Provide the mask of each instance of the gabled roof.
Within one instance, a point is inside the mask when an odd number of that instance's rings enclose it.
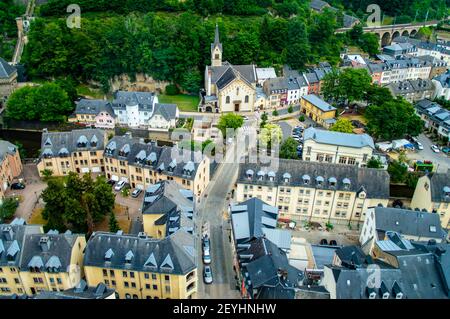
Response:
[[[393,231],[403,235],[441,239],[445,239],[446,233],[442,230],[440,219],[438,214],[414,211],[405,209],[381,207],[375,207],[375,229],[382,232]]]
[[[75,114],[86,114],[97,115],[102,112],[107,112],[110,116],[115,117],[115,116],[114,112],[112,108],[112,104],[108,101],[104,100],[99,100],[81,99],[80,101],[76,102],[76,105]]]
[[[153,113],[151,117],[152,118],[156,115],[161,115],[166,121],[170,121],[171,120],[176,119],[177,111],[178,110],[177,105],[173,104],[164,104],[156,103],[155,106]]]
[[[4,59],[0,57],[0,78],[8,78],[15,73],[17,73],[17,69],[9,64]]]
[[[238,73],[242,79],[250,85],[255,84],[257,80],[256,71],[255,65],[232,65],[228,62],[224,62],[221,66],[208,66],[206,70],[211,71],[211,82],[219,87],[224,87],[229,83],[236,78]],[[228,73],[225,75],[226,71]]]
[[[337,109],[336,108],[332,106],[318,97],[319,96],[312,94],[307,95],[302,97],[304,99],[315,106],[316,107],[325,112],[331,111],[335,111]]]
[[[154,272],[184,275],[195,269],[197,266],[196,254],[188,247],[195,247],[195,240],[194,236],[183,231],[179,231],[162,239],[155,239],[140,237],[133,235],[129,235],[100,232],[95,232],[88,241],[85,252],[84,267],[88,266],[117,269]],[[114,250],[114,254],[109,261],[104,259],[104,253],[110,249]],[[131,250],[134,256],[130,262],[126,263],[125,256]]]
[[[306,129],[304,135],[304,141],[313,140],[318,143],[323,144],[335,145],[356,148],[369,147],[375,150],[373,139],[369,135],[365,134],[351,134],[318,129],[311,127]]]

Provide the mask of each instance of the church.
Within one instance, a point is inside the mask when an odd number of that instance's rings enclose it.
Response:
[[[199,107],[199,112],[211,112],[215,113],[230,112],[253,112],[257,98],[257,74],[255,65],[233,65],[228,62],[222,62],[223,52],[223,47],[219,37],[219,28],[216,24],[214,43],[211,44],[211,66],[207,66],[205,72],[205,87],[201,94],[201,101]]]

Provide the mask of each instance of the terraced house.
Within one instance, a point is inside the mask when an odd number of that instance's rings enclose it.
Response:
[[[18,177],[22,172],[22,165],[19,152],[16,146],[10,142],[1,140],[0,143],[0,203],[4,197],[4,193],[12,182],[14,178]]]
[[[76,287],[83,275],[82,265],[83,259],[83,254],[86,243],[84,235],[73,234],[69,231],[61,235],[56,231],[50,231],[45,234],[41,225],[27,225],[23,219],[16,219],[10,224],[0,225],[0,295],[34,295],[42,291],[62,291]]]
[[[84,265],[87,282],[91,287],[103,282],[107,286],[115,289],[119,299],[189,299],[196,298],[197,290],[197,272],[195,244],[195,240],[193,236],[183,231],[179,231],[162,239],[148,238],[144,232],[137,236],[133,235],[116,234],[100,232],[94,233],[87,244]]]
[[[106,135],[104,131],[99,129],[85,129],[81,130],[75,130],[68,132],[44,132],[42,136],[41,151],[37,167],[41,177],[43,170],[49,170],[53,172],[53,176],[64,176],[69,174],[69,172],[84,173],[100,173],[104,172],[104,165],[103,152],[106,141]]]
[[[356,224],[363,223],[366,209],[380,205],[387,206],[389,198],[389,176],[387,172],[382,170],[362,168],[344,165],[307,162],[294,160],[284,160],[280,159],[277,170],[250,163],[241,164],[237,182],[236,199],[239,203],[255,196],[270,205],[276,206],[280,212],[279,220],[287,222],[291,221],[302,222],[313,222],[345,224],[349,222]]]
[[[143,189],[162,180],[173,180],[183,187],[189,189],[197,195],[200,195],[209,183],[210,173],[209,168],[210,166],[208,158],[199,152],[193,152],[186,150],[181,151],[176,147],[160,147],[150,143],[145,143],[140,139],[134,138],[129,134],[115,137],[106,145],[104,154],[105,160],[105,170],[107,178],[116,181],[122,180],[128,183],[134,188],[138,188]]]

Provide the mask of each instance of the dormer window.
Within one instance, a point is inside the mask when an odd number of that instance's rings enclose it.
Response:
[[[106,148],[105,152],[109,155],[111,155],[115,152],[117,145],[116,147],[116,142],[112,141],[113,142],[110,142]]]
[[[125,144],[121,149],[118,154],[120,156],[124,157],[128,156],[128,155],[130,151],[130,146],[129,144]]]
[[[286,173],[283,175],[283,179],[284,183],[290,183],[291,177],[292,176],[288,173]]]
[[[334,177],[330,177],[332,178],[329,178],[328,182],[329,182],[330,187],[336,187],[337,181],[338,180]]]
[[[349,189],[351,184],[351,183],[350,179],[346,178],[345,179],[344,177],[343,182],[344,189]]]
[[[273,182],[274,181],[276,176],[275,172],[272,171],[271,170],[268,174],[269,181]]]
[[[110,262],[111,260],[114,255],[114,253],[112,249],[108,249],[107,252],[106,252],[104,257],[105,261]]]
[[[130,252],[129,250],[125,256],[125,262],[128,264],[130,264],[134,256],[134,255],[130,249]]]
[[[45,148],[42,154],[43,157],[46,158],[50,158],[54,155],[53,154],[52,150],[47,148],[46,150]]]
[[[260,172],[259,170],[258,174],[257,172],[258,178],[259,181],[263,181],[264,180],[265,172],[261,170]]]
[[[303,183],[304,185],[308,185],[310,181],[310,176],[305,174],[305,175],[302,176]]]
[[[322,176],[318,176],[317,178],[316,176],[316,180],[317,186],[322,186],[324,181],[324,178]]]
[[[156,164],[157,158],[157,157],[155,152],[151,152],[147,157],[146,160],[146,164],[148,165],[152,165],[152,166]]]
[[[177,159],[173,159],[171,163],[169,164],[168,169],[170,172],[174,172],[175,169],[177,165],[176,160]]]
[[[98,141],[97,137],[95,136],[97,135],[93,135],[93,137],[91,139],[90,143],[91,147],[97,147]]]
[[[252,179],[253,175],[254,175],[254,171],[250,169],[246,171],[246,175],[248,179]]]
[[[190,176],[192,176],[192,174],[195,170],[194,162],[190,161],[183,167],[183,174]]]
[[[77,147],[82,148],[83,148],[87,147],[88,141],[87,137],[85,135],[81,135],[78,139],[77,143]]]
[[[146,153],[145,150],[141,150],[136,156],[135,158],[135,162],[138,163],[142,163],[144,162],[146,157]]]
[[[443,189],[444,195],[446,197],[450,197],[450,188],[449,186],[445,186]]]
[[[59,154],[58,152],[59,157],[68,157],[69,155],[69,150],[68,152],[67,148],[64,147],[60,149]]]

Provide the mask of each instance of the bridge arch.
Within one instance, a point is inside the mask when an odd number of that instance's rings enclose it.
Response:
[[[381,38],[381,44],[383,47],[390,44],[391,40],[391,36],[390,32],[384,32]]]
[[[392,39],[390,40],[392,40],[400,36],[400,32],[399,31],[395,31],[392,35]]]
[[[410,35],[410,37],[414,37],[417,33],[417,31],[418,30],[415,29],[411,30]]]
[[[400,34],[405,37],[409,37],[409,33],[408,30],[405,30]]]

